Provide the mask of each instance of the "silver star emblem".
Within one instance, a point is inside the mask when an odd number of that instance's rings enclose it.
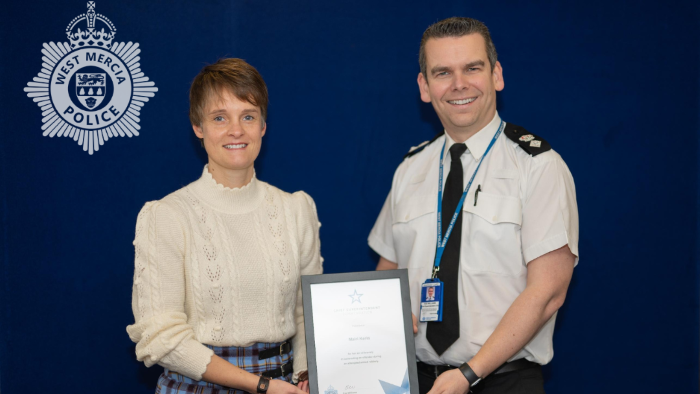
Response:
[[[364,294],[358,294],[356,290],[354,290],[354,294],[349,295],[352,299],[352,303],[350,304],[354,304],[356,302],[361,303],[360,297]]]

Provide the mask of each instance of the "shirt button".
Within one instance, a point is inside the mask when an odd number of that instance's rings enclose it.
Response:
[[[498,217],[497,216],[493,216],[492,221],[494,221],[494,222],[498,220]]]
[[[282,317],[280,320],[283,324],[285,322],[285,318]]]
[[[288,277],[284,277],[283,281],[285,282],[289,282],[289,278]]]
[[[409,219],[409,215],[406,215],[405,218],[405,220],[408,220]]]
[[[215,332],[216,331],[221,331],[222,327],[223,326],[217,325],[214,327]]]

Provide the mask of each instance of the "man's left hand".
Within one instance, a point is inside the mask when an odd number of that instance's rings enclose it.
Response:
[[[469,391],[470,385],[468,381],[459,369],[452,369],[439,375],[432,388],[427,394],[465,394]]]

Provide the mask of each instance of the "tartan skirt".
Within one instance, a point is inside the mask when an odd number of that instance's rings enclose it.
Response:
[[[258,352],[273,348],[279,348],[282,342],[275,343],[256,343],[249,347],[220,347],[205,345],[214,351],[216,355],[236,366],[248,372],[259,375],[263,372],[279,368],[293,359],[293,349],[287,354],[275,356],[262,360],[258,359]],[[248,392],[203,381],[194,380],[179,373],[166,368],[159,378],[156,389],[155,394],[243,394]],[[276,378],[292,383],[292,372],[287,375]]]

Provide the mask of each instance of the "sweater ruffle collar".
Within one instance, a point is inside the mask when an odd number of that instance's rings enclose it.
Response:
[[[204,165],[202,176],[196,181],[190,184],[189,187],[204,203],[221,212],[232,214],[240,214],[249,212],[257,208],[264,198],[265,194],[264,182],[259,181],[254,174],[250,182],[245,186],[238,188],[230,188],[216,182],[208,170],[208,165]]]

